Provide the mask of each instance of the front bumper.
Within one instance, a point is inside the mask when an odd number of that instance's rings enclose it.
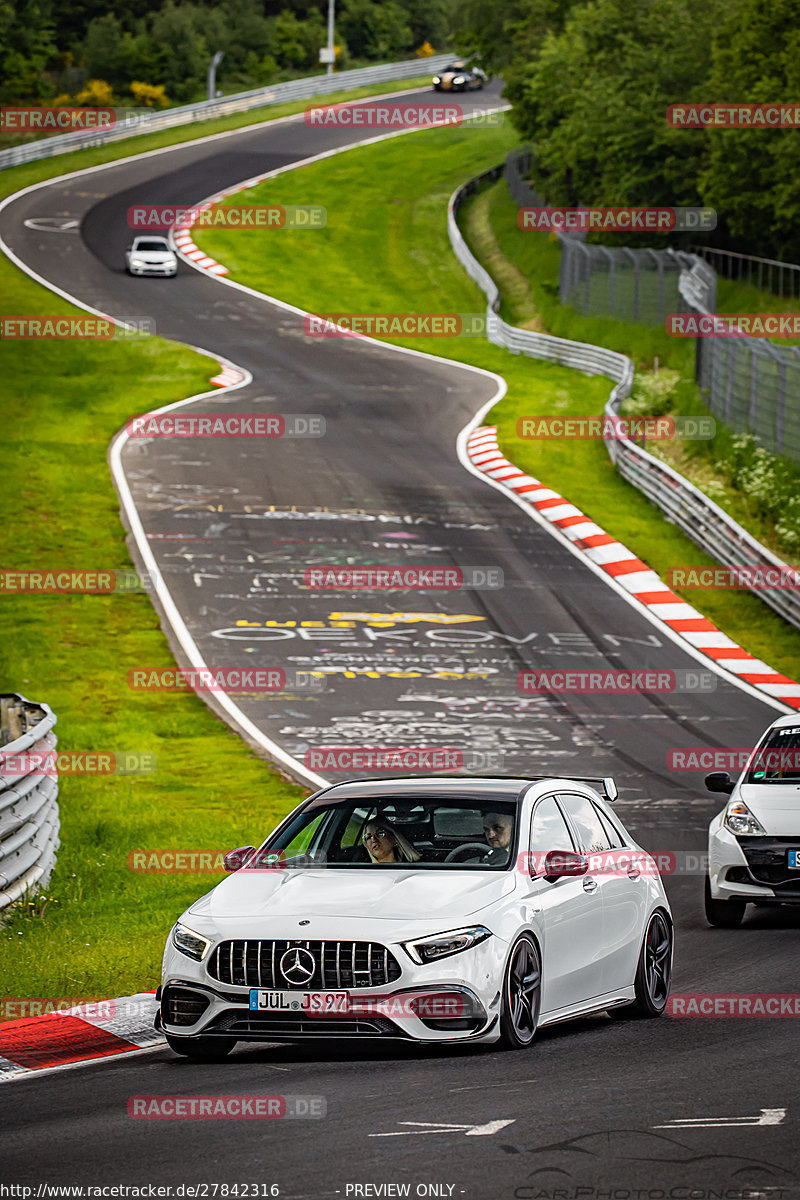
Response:
[[[356,976],[339,975],[336,980],[321,981],[319,976],[301,989],[274,983],[266,976],[260,985],[238,972],[225,975],[230,982],[221,982],[215,946],[201,963],[191,959],[176,949],[169,938],[164,956],[160,1011],[161,1030],[176,1037],[222,1036],[244,1041],[294,1041],[326,1037],[378,1037],[420,1042],[496,1040],[499,1035],[500,984],[507,946],[504,940],[494,935],[473,947],[438,963],[416,964],[394,943],[387,947],[397,969],[368,986],[354,985]],[[263,991],[281,991],[302,997],[306,991],[319,995],[347,993],[348,1009],[340,1015],[312,1015],[299,1005],[297,1011],[250,1010],[250,991],[257,986]],[[461,998],[450,1007],[432,1003],[432,998],[443,993]],[[411,1002],[412,996],[426,998],[422,1006]],[[222,948],[228,940],[221,936],[217,944]],[[360,985],[365,973],[358,972]]]
[[[347,1016],[316,1016],[301,1010],[294,1012],[256,1012],[249,1008],[249,991],[219,992],[187,980],[174,980],[163,985],[156,1027],[165,1033],[178,1037],[233,1037],[237,1040],[257,1042],[288,1042],[337,1038],[378,1038],[422,1042],[460,1041],[481,1039],[491,1032],[498,1018],[490,1018],[481,1002],[469,989],[447,985],[371,994],[380,997],[380,1005],[365,991],[350,995],[356,1011]],[[443,992],[460,994],[467,1017],[422,1017],[409,1015],[406,996],[422,997],[426,992],[432,997]],[[398,1016],[392,1011],[400,1008],[405,1015]]]
[[[737,837],[720,825],[716,828],[712,825],[709,842],[709,870],[712,899],[743,899],[755,902],[800,904],[800,870],[788,868],[788,849],[800,849],[800,835],[796,838],[759,835]]]
[[[147,276],[170,277],[177,274],[177,264],[147,264],[143,266],[137,266],[129,265],[128,269],[130,274],[138,276]]]

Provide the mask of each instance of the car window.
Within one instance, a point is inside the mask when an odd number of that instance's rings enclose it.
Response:
[[[606,833],[597,811],[588,798],[575,794],[566,794],[559,797],[578,834],[581,845],[580,850],[584,853],[590,853],[610,849],[609,837]]]
[[[611,848],[620,848],[624,846],[625,842],[621,834],[609,817],[597,803],[591,802],[608,837]]]
[[[378,796],[374,802],[330,799],[326,794],[299,811],[261,846],[262,853],[279,853],[290,863],[293,855],[305,854],[311,857],[315,865],[373,869],[374,863],[366,853],[363,843],[364,826],[369,822],[378,825],[393,844],[392,857],[380,865],[419,870],[498,870],[510,868],[516,843],[516,802],[508,799],[406,799],[402,797]]]
[[[788,783],[797,784],[800,779],[800,726],[790,726],[771,729],[763,741],[748,769],[745,782],[761,784],[775,784]]]
[[[290,859],[295,856],[304,854],[309,848],[319,828],[325,814],[321,812],[318,817],[305,827],[282,848],[286,859]]]
[[[554,797],[548,795],[538,802],[533,814],[531,830],[531,851],[535,854],[545,854],[552,850],[574,850],[574,844],[567,825]]]
[[[137,239],[135,245],[135,249],[139,251],[169,251],[169,246],[166,241],[159,239]]]

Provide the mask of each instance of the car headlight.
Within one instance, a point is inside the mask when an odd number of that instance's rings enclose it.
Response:
[[[765,834],[765,830],[741,800],[732,800],[727,804],[723,824],[728,830],[736,835],[742,835]]]
[[[145,265],[144,261],[139,259],[134,258],[130,261],[132,266],[140,267],[144,267]]]
[[[434,76],[432,82],[435,84],[439,84],[441,81],[441,77],[437,75],[438,76]]]
[[[172,940],[175,947],[185,955],[197,961],[202,961],[212,944],[211,940],[195,932],[179,922],[175,926],[172,932]]]
[[[441,959],[461,952],[478,944],[491,936],[491,931],[483,926],[479,925],[446,932],[417,940],[402,943],[405,950],[414,961],[421,964]]]
[[[454,77],[453,82],[455,84],[460,84],[466,82],[466,76],[461,75]]]

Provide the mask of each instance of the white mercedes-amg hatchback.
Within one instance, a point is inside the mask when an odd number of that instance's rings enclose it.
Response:
[[[231,875],[182,914],[166,941],[157,1025],[176,1052],[200,1059],[226,1054],[238,1041],[280,1042],[333,1037],[367,1037],[423,1042],[484,1041],[525,1048],[541,1026],[599,1011],[658,1017],[666,1008],[672,965],[673,921],[653,858],[634,843],[610,805],[617,793],[613,780],[438,777],[359,781],[331,785],[314,794],[289,815],[259,848],[245,847],[227,856]]]

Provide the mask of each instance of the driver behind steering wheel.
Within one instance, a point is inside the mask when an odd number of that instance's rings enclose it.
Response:
[[[486,865],[495,866],[505,866],[508,862],[511,846],[511,838],[513,827],[513,817],[509,814],[486,812],[483,818],[484,835],[490,849],[484,861]]]

